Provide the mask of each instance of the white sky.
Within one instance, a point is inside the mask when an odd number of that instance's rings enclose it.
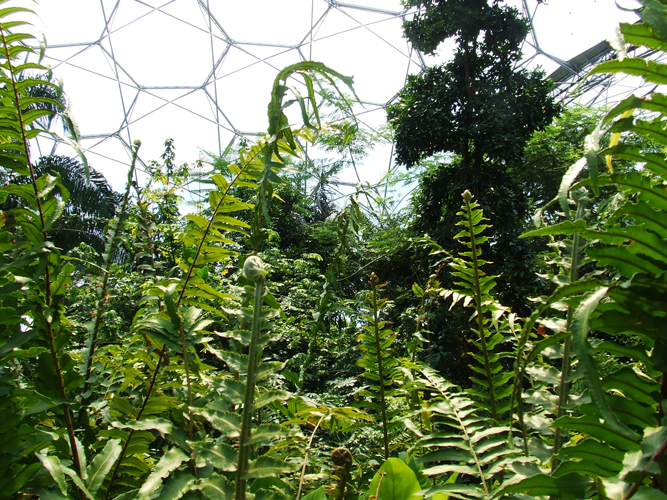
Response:
[[[271,85],[278,70],[303,58],[313,58],[346,75],[354,76],[356,92],[363,101],[378,105],[366,105],[360,118],[369,127],[379,127],[387,118],[381,107],[404,85],[406,74],[419,71],[419,59],[402,37],[401,18],[387,13],[362,10],[323,0],[42,0],[37,9],[48,45],[45,61],[61,79],[82,133],[89,163],[104,173],[117,191],[123,188],[130,155],[118,136],[128,144],[135,139],[142,139],[141,158],[145,161],[159,158],[165,138],[174,138],[178,160],[192,162],[198,158],[201,150],[217,152],[220,144],[224,149],[236,132],[260,132],[266,129],[266,111]],[[619,11],[612,0],[550,0],[536,9],[534,23],[541,49],[565,61],[608,37],[619,20],[633,21],[636,16]],[[359,172],[363,179],[375,184],[390,165],[391,148],[388,144],[367,157]],[[358,6],[401,12],[401,2],[394,0],[356,0]],[[535,62],[551,73],[558,65],[542,55]],[[425,58],[428,65],[446,59],[448,52],[446,45],[435,58]],[[216,23],[210,29],[202,7],[208,5]],[[344,172],[340,180],[356,183],[354,172]],[[49,153],[50,144],[46,140],[39,143],[43,154]],[[308,35],[312,23],[316,26],[312,39]],[[531,12],[535,7],[535,0],[527,0]],[[105,18],[109,20],[110,33],[105,30]],[[521,7],[521,0],[511,0],[512,4]],[[56,152],[68,154],[60,145]],[[300,52],[287,46],[300,45]],[[215,63],[215,78],[210,77]]]

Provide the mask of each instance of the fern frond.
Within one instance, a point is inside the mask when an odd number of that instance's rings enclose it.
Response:
[[[387,400],[397,392],[391,389],[401,375],[398,361],[391,348],[396,336],[394,332],[386,327],[388,323],[379,319],[380,313],[387,303],[387,299],[379,299],[378,292],[387,284],[379,284],[379,280],[376,274],[372,273],[369,282],[371,289],[366,298],[368,304],[367,309],[369,314],[361,316],[365,323],[362,328],[368,333],[361,333],[356,337],[359,344],[358,349],[363,353],[361,358],[357,361],[357,365],[364,369],[363,376],[371,381],[368,389],[360,393],[378,401],[378,407],[381,417],[385,461],[389,457],[390,450],[389,435],[390,419]]]
[[[471,377],[474,384],[483,389],[473,391],[477,397],[487,402],[490,415],[496,422],[500,421],[500,416],[509,410],[512,403],[500,403],[504,399],[508,399],[512,392],[512,385],[507,383],[510,379],[504,371],[500,362],[502,354],[494,351],[496,347],[514,337],[504,323],[509,316],[509,310],[502,306],[493,298],[492,291],[496,284],[496,277],[487,275],[481,268],[486,262],[481,257],[482,251],[481,246],[488,241],[489,237],[481,233],[492,226],[483,223],[487,220],[478,204],[474,202],[471,193],[466,190],[462,195],[464,202],[458,214],[462,219],[456,223],[464,228],[454,237],[469,250],[461,252],[450,263],[453,277],[459,279],[453,283],[458,287],[449,292],[452,298],[452,307],[461,300],[464,306],[474,308],[470,320],[474,326],[471,330],[475,337],[471,342],[478,350],[472,355],[477,364],[471,365],[471,369],[480,375]]]
[[[518,462],[517,456],[521,452],[512,445],[508,426],[494,426],[485,415],[478,414],[478,404],[459,388],[447,382],[428,367],[422,367],[421,371],[424,378],[421,381],[423,389],[434,391],[436,395],[421,412],[428,412],[434,431],[420,439],[419,446],[428,451],[419,461],[427,465],[423,472],[427,475],[432,476],[459,474],[464,480],[437,484],[428,490],[427,496],[439,493],[447,494],[461,499],[490,498],[494,497],[494,490],[498,485],[494,478],[502,477],[503,481],[511,483],[514,475],[510,464]]]

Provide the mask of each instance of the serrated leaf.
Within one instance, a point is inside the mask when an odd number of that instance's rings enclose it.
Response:
[[[135,500],[147,500],[160,486],[163,479],[167,477],[184,462],[189,460],[188,456],[178,448],[174,447],[165,453],[160,460],[153,471],[148,477],[140,489]]]
[[[62,467],[60,460],[55,456],[44,456],[37,454],[37,458],[41,461],[42,465],[48,470],[63,495],[67,495],[67,485],[65,479],[65,474]]]
[[[179,500],[194,482],[197,479],[188,471],[177,471],[172,474],[166,482],[161,490],[157,500]]]
[[[87,480],[85,481],[86,487],[94,497],[108,474],[120,455],[122,448],[118,439],[112,439],[107,442],[102,451],[95,456],[87,468]]]
[[[151,418],[147,419],[128,421],[115,421],[111,422],[112,426],[120,429],[127,428],[134,430],[157,430],[164,435],[171,434],[174,425],[169,421],[161,418]]]
[[[203,480],[198,484],[192,486],[192,489],[200,490],[208,500],[233,500],[235,492],[232,485],[225,477],[214,475]]]
[[[257,478],[276,477],[286,472],[295,469],[292,465],[284,461],[265,456],[261,456],[256,460],[249,463],[247,471],[244,477],[246,479]]]
[[[230,446],[223,443],[203,442],[189,442],[190,445],[194,447],[197,457],[203,459],[205,463],[209,463],[216,469],[226,472],[231,472],[236,471],[238,463],[238,452]],[[198,468],[203,465],[198,464]]]

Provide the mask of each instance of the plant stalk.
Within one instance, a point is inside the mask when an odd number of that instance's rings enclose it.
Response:
[[[382,352],[380,340],[380,334],[378,326],[378,320],[377,289],[378,277],[372,272],[370,282],[372,289],[373,322],[376,353],[378,364],[378,369],[381,406],[382,420],[382,424],[385,460],[389,459],[389,447],[388,428],[386,404],[384,386],[384,369],[382,361]]]
[[[298,491],[295,500],[299,500],[301,496],[302,489],[310,451],[312,447],[312,443],[314,439],[315,435],[321,424],[327,415],[326,414],[321,417],[310,436],[306,450],[305,449],[304,460],[300,475]]]
[[[21,139],[25,148],[26,164],[29,170],[42,230],[43,241],[46,242],[48,238],[45,225],[45,218],[34,171],[30,158],[30,150],[26,132],[26,126],[24,122],[21,101],[17,88],[14,68],[7,41],[5,26],[0,22],[0,34],[12,84],[17,114],[20,125]],[[55,344],[55,339],[51,321],[45,317],[48,342],[56,373],[60,394],[63,400],[67,400],[67,394],[65,389],[64,380]],[[67,403],[63,403],[62,408],[65,419],[75,470],[79,477],[83,478],[80,459],[76,442],[71,412]],[[45,269],[44,282],[45,306],[50,309],[52,305],[50,268],[49,270],[48,255]],[[81,498],[85,500],[85,493],[81,490]]]
[[[252,423],[252,417],[256,379],[257,365],[259,353],[259,339],[261,328],[261,310],[263,302],[265,278],[259,277],[255,285],[253,317],[251,328],[251,334],[248,357],[248,367],[247,371],[241,431],[239,441],[239,455],[236,479],[236,487],[235,500],[245,500],[246,486],[246,481],[245,476],[247,472],[248,464],[249,449],[246,443],[250,438]]]
[[[88,340],[88,346],[85,365],[84,376],[84,383],[82,394],[86,395],[89,385],[89,379],[97,341],[104,311],[107,301],[107,293],[108,283],[112,261],[117,249],[119,232],[121,232],[127,209],[132,181],[136,165],[137,156],[140,143],[135,142],[132,153],[132,161],[128,173],[126,187],[123,199],[117,220],[111,222],[105,253],[104,271],[102,285],[99,290],[98,297],[95,320],[92,332]],[[84,396],[81,402],[81,407],[79,411],[78,419],[79,425],[82,422],[89,397]]]
[[[570,387],[570,370],[572,350],[572,340],[570,335],[564,340],[561,374],[559,382],[557,418],[562,417],[565,413]],[[575,233],[573,238],[570,271],[569,283],[573,283],[578,280],[579,276],[580,254],[582,241],[580,235]],[[554,432],[554,439],[553,456],[558,453],[563,444],[563,434],[561,428],[556,428]],[[582,219],[584,214],[586,198],[577,201],[576,220]],[[566,321],[566,331],[570,331],[574,311],[572,307],[568,306]],[[552,461],[552,472],[557,468],[560,462],[556,457]]]

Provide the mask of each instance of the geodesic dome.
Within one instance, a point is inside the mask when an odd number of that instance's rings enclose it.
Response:
[[[202,150],[218,154],[241,137],[251,138],[266,129],[266,107],[273,78],[285,66],[303,60],[317,60],[343,74],[355,77],[355,90],[361,101],[354,108],[363,127],[377,128],[386,121],[385,107],[403,86],[407,76],[448,58],[448,46],[444,44],[436,57],[427,57],[412,48],[402,35],[402,21],[407,14],[398,0],[357,0],[354,4],[329,0],[64,0],[42,3],[38,8],[48,46],[45,61],[62,80],[82,134],[82,145],[91,165],[103,172],[117,190],[124,184],[133,139],[141,139],[140,163],[159,157],[165,139],[174,138],[179,161],[194,161]],[[530,19],[532,32],[524,47],[525,66],[542,66],[549,74],[567,67],[562,83],[570,85],[584,71],[570,62],[609,35],[621,15],[609,2],[559,0],[552,5],[530,0],[516,0],[512,3]],[[387,170],[393,168],[391,144],[379,145],[358,170],[364,181],[376,184]],[[63,145],[40,138],[39,153],[68,153]],[[358,180],[354,174],[342,172],[341,181],[352,185]],[[590,16],[596,16],[595,30],[591,28]]]

